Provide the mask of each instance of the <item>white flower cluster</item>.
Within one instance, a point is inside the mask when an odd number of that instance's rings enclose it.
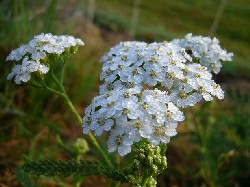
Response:
[[[199,47],[194,47],[196,43],[189,42],[185,43],[186,40],[176,40],[169,42],[147,44],[143,42],[123,42],[112,48],[101,60],[103,64],[101,79],[104,83],[100,87],[100,96],[95,97],[92,102],[87,108],[83,120],[83,132],[87,134],[91,131],[94,131],[96,136],[100,135],[105,131],[111,131],[107,142],[109,151],[112,152],[117,149],[119,154],[123,156],[129,153],[134,142],[138,142],[143,138],[148,140],[152,145],[157,145],[161,142],[168,143],[171,137],[176,135],[176,129],[178,122],[183,121],[184,117],[180,109],[189,106],[193,106],[203,98],[207,101],[211,100],[215,97],[222,99],[224,94],[220,86],[213,81],[209,67],[202,65],[204,59],[213,59],[217,55],[219,64],[224,60],[231,60],[232,54],[228,54],[223,50],[217,47],[218,51],[208,49],[205,55],[195,55],[201,52]],[[196,41],[202,43],[207,46],[211,45],[211,39],[199,36],[194,38],[187,34],[188,41]],[[224,58],[217,53],[221,53],[224,51]]]
[[[220,48],[219,41],[217,38],[210,39],[212,38],[199,36],[194,36],[193,37],[191,33],[186,35],[184,39],[177,39],[172,41],[173,43],[178,45],[189,50],[193,52],[192,56],[198,60],[200,64],[208,68],[208,71],[216,73],[216,74],[219,73],[222,66],[221,62],[228,61],[232,61],[233,53],[227,53],[227,51]]]
[[[12,67],[12,72],[8,75],[7,79],[9,80],[13,78],[16,84],[19,84],[27,82],[31,79],[31,73],[37,72],[40,74],[46,74],[49,70],[50,65],[47,61],[52,59],[48,59],[48,55],[60,55],[64,53],[68,49],[69,51],[75,47],[79,46],[84,45],[83,41],[80,39],[65,35],[57,36],[49,33],[47,34],[41,34],[36,36],[27,44],[22,45],[18,48],[12,51],[6,59],[8,61],[14,61],[19,62]]]
[[[145,90],[143,91],[137,87],[136,87],[125,90],[112,91],[94,98],[93,102],[86,110],[86,114],[84,118],[84,128],[83,132],[87,134],[91,131],[95,131],[95,136],[101,135],[105,131],[112,131],[108,141],[108,149],[112,152],[118,148],[118,153],[123,156],[130,152],[132,144],[141,140],[141,138],[145,138],[154,145],[158,145],[161,141],[167,143],[169,142],[170,137],[175,135],[178,121],[184,120],[183,113],[172,103],[169,95],[165,92],[157,89],[151,90]]]

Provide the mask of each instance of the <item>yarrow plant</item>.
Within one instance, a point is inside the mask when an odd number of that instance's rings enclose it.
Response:
[[[176,129],[179,122],[184,120],[184,116],[181,109],[189,106],[193,106],[202,100],[210,101],[215,97],[219,99],[223,99],[224,93],[220,86],[212,78],[212,73],[218,73],[221,67],[221,63],[232,60],[233,53],[228,53],[219,46],[219,42],[216,38],[210,39],[209,37],[193,36],[189,34],[183,39],[177,39],[169,42],[155,43],[147,44],[143,42],[122,42],[110,50],[101,60],[103,64],[101,78],[103,83],[100,87],[100,96],[95,97],[92,102],[87,108],[83,120],[83,132],[87,134],[93,130],[97,136],[102,134],[105,130],[110,132],[107,143],[109,152],[117,150],[120,155],[123,156],[131,152],[131,146],[135,143],[145,139],[152,145],[159,145],[161,142],[168,143],[171,137],[176,135]]]
[[[66,62],[69,56],[77,51],[78,46],[84,45],[83,41],[70,36],[55,36],[51,34],[41,34],[36,36],[28,43],[11,52],[6,60],[15,61],[15,64],[7,79],[13,79],[17,85],[31,81],[31,85],[41,86],[63,97],[78,121],[82,125],[84,134],[88,134],[92,142],[102,157],[103,162],[79,162],[79,155],[76,162],[65,163],[57,162],[29,162],[24,165],[24,170],[31,173],[42,175],[72,174],[77,173],[81,175],[101,174],[119,182],[128,182],[136,186],[156,186],[156,176],[162,172],[167,166],[167,161],[165,156],[166,144],[170,142],[170,138],[176,135],[178,123],[184,120],[183,108],[193,106],[202,100],[210,101],[214,98],[223,99],[224,93],[219,84],[214,81],[212,73],[219,73],[223,63],[232,60],[233,53],[228,53],[220,47],[218,39],[187,34],[184,39],[175,39],[169,42],[149,43],[132,41],[122,42],[110,49],[110,51],[101,58],[102,66],[100,94],[94,98],[91,103],[85,110],[85,116],[81,118],[68,97],[63,86],[63,74]],[[109,152],[117,151],[120,156],[131,155],[124,169],[114,167],[109,158],[99,145],[94,136],[101,136],[104,132],[108,133],[107,147]],[[60,81],[53,72],[54,64],[61,60],[63,65]],[[45,78],[46,74],[56,82],[58,89],[50,88]],[[88,150],[88,146],[85,142],[80,149]],[[48,170],[44,170],[43,164],[48,165]],[[92,170],[85,169],[92,166]]]

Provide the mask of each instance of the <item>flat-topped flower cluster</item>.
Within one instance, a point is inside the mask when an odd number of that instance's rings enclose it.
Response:
[[[122,42],[110,50],[101,60],[103,64],[102,71],[100,78],[103,82],[100,88],[100,95],[94,98],[91,104],[86,108],[85,115],[83,119],[83,132],[87,134],[92,130],[96,136],[100,135],[105,131],[110,131],[107,143],[109,152],[117,150],[120,155],[123,156],[131,152],[131,146],[142,139],[147,139],[150,144],[157,145],[161,142],[168,143],[171,137],[176,135],[176,129],[179,122],[184,120],[184,116],[180,108],[184,108],[189,106],[193,106],[203,99],[207,101],[211,101],[215,97],[219,99],[223,99],[224,93],[220,86],[212,78],[212,73],[219,73],[223,61],[231,61],[233,54],[228,53],[219,46],[219,41],[215,38],[188,35],[183,39],[176,39],[170,42],[154,43],[147,44],[147,43],[134,41],[128,42]]]
[[[76,51],[78,46],[85,45],[81,39],[72,37],[73,36],[61,35],[59,36],[50,34],[50,33],[46,34],[42,34],[35,36],[29,43],[22,45],[18,48],[12,51],[6,60],[9,61],[14,61],[16,63],[12,69],[12,72],[8,75],[7,79],[9,80],[14,78],[15,84],[19,84],[28,82],[31,78],[32,74],[42,75],[47,73],[52,62],[56,60],[57,57],[64,54],[68,55]]]

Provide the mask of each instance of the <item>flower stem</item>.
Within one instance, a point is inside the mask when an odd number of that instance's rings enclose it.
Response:
[[[43,87],[47,89],[53,93],[54,93],[63,97],[65,96],[60,92],[48,86],[47,85],[44,81],[43,83]]]
[[[60,89],[61,91],[59,95],[63,97],[66,103],[74,115],[76,119],[80,126],[81,124],[82,126],[82,119],[81,117],[75,108],[68,96],[63,86],[54,74],[52,71],[52,77],[53,79],[56,83]],[[94,137],[92,133],[89,133],[88,135],[90,139],[90,140],[102,157],[107,165],[110,167],[112,167],[111,161],[109,159],[105,152],[103,151],[95,137]],[[50,91],[54,92],[54,91],[49,89]],[[48,89],[48,87],[46,88]]]
[[[68,60],[64,59],[63,60],[63,65],[61,73],[60,81],[61,85],[63,85],[64,77],[65,70],[67,63]]]
[[[112,167],[111,163],[107,156],[100,146],[96,139],[93,135],[94,134],[90,133],[88,135],[90,139],[90,140],[92,143],[96,148],[100,154],[101,155],[108,166]],[[70,100],[66,94],[64,98],[66,103],[69,107],[73,113],[80,125],[82,124],[82,119]]]

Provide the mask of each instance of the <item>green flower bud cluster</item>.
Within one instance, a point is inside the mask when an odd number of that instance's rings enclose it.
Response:
[[[127,166],[124,172],[125,174],[126,172],[127,179],[128,181],[136,186],[149,187],[156,186],[157,182],[156,180],[156,176],[163,172],[167,167],[167,159],[165,155],[166,148],[166,144],[160,144],[159,146],[155,146],[147,142],[139,141],[133,148],[133,153],[132,158],[130,162]]]
[[[153,175],[157,175],[163,172],[167,167],[167,159],[165,155],[165,151],[163,154],[162,147],[164,146],[155,146],[151,144],[146,143],[142,143],[139,147],[136,146],[134,150],[134,160],[137,161],[135,164],[139,163],[141,167],[145,169],[144,172],[146,172],[149,174]]]
[[[147,178],[143,186],[148,187],[156,187],[157,183],[157,181],[155,177],[150,176],[150,177]]]

